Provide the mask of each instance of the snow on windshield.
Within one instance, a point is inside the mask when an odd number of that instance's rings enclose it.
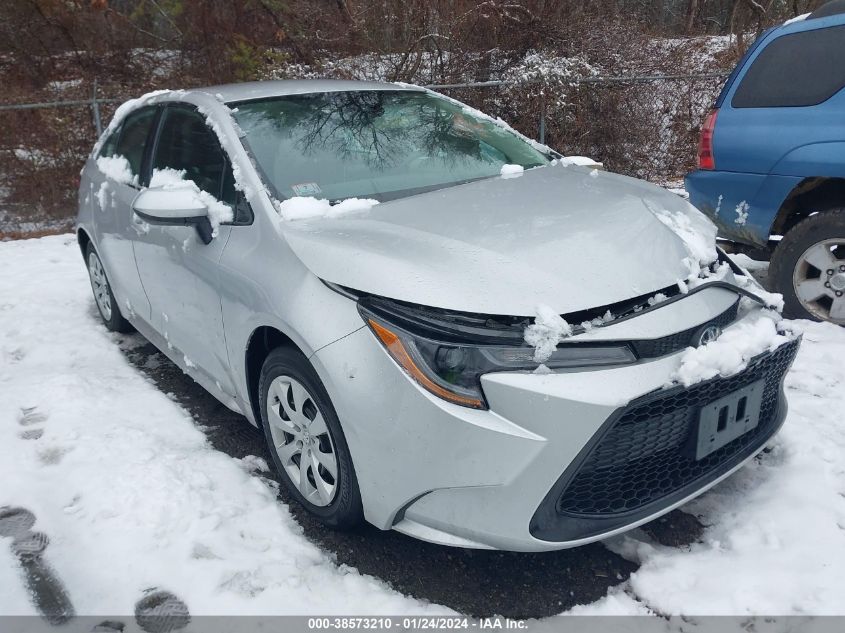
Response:
[[[351,198],[343,200],[335,204],[331,204],[329,200],[312,197],[293,197],[280,202],[276,202],[277,209],[284,220],[291,221],[318,218],[318,217],[335,218],[347,215],[366,212],[379,203],[379,201],[372,199]]]
[[[511,164],[506,164],[501,167],[500,171],[500,175],[504,178],[510,178],[517,177],[523,174],[525,168],[521,165]]]
[[[570,166],[572,165],[586,167],[590,167],[604,169],[604,164],[589,157],[575,155],[570,156],[564,156],[558,159],[552,161],[552,165]]]

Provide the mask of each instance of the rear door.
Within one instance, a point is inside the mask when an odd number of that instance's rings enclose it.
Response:
[[[127,115],[120,127],[107,139],[97,158],[103,167],[91,170],[94,224],[98,250],[122,314],[131,320],[135,316],[150,320],[150,304],[142,285],[135,263],[133,251],[133,240],[141,229],[132,211],[132,202],[140,189],[148,150],[151,144],[159,111],[157,105],[141,108]],[[130,173],[125,177],[115,167],[123,163],[106,160],[120,156],[127,161]]]
[[[228,395],[234,394],[224,337],[220,297],[218,263],[229,238],[233,225],[221,225],[218,234],[207,245],[202,242],[194,227],[149,225],[133,237],[135,258],[142,283],[151,304],[153,326],[164,338],[171,356],[182,363],[189,374],[213,391],[214,387]],[[236,195],[232,170],[228,159],[215,134],[194,107],[186,104],[168,104],[161,115],[158,134],[150,159],[150,173],[153,178],[155,170],[172,169],[184,173],[184,179],[192,180],[203,190],[231,206],[235,205]]]

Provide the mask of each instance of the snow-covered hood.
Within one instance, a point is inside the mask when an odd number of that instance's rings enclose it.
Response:
[[[324,280],[369,293],[434,307],[491,314],[532,315],[541,303],[562,314],[598,307],[664,288],[690,276],[690,258],[696,259],[695,249],[677,233],[678,225],[709,228],[713,226],[683,199],[663,189],[635,179],[578,167],[551,166],[529,170],[517,177],[497,177],[380,204],[363,213],[341,217],[282,222],[282,232],[293,250],[311,271]],[[715,231],[702,237],[713,250]]]

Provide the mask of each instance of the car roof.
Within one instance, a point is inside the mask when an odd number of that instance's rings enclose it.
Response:
[[[185,92],[200,92],[212,94],[226,103],[298,94],[325,92],[404,90],[424,90],[417,86],[384,82],[347,80],[319,79],[299,79],[297,80],[282,80],[260,81],[226,84],[193,89]]]

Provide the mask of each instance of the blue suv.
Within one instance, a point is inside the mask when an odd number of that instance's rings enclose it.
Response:
[[[716,221],[721,237],[734,243],[734,251],[764,251],[772,258],[768,277],[773,288],[784,295],[786,316],[845,323],[845,0],[834,0],[803,19],[792,21],[763,33],[733,71],[702,127],[699,148],[699,169],[686,176],[686,187],[692,203]]]

